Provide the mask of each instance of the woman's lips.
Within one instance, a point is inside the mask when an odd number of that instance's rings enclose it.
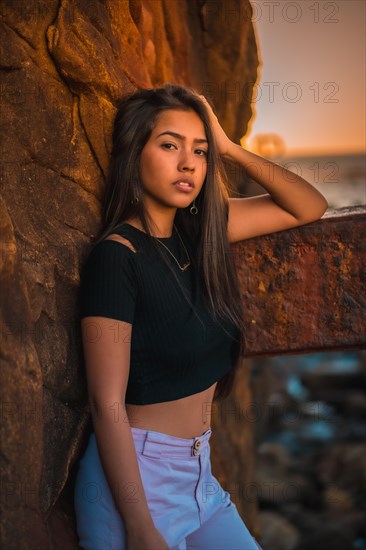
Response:
[[[179,190],[183,192],[189,192],[193,191],[193,187],[191,184],[181,181],[174,183],[174,186]]]

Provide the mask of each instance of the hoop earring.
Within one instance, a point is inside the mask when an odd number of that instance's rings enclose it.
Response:
[[[139,204],[139,198],[135,196],[133,199],[133,200],[130,201],[130,204],[135,205]]]
[[[195,199],[194,199],[191,207],[190,208],[190,212],[192,215],[196,215],[198,213],[198,209],[195,204]]]

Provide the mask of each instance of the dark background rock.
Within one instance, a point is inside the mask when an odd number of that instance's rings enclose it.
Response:
[[[230,16],[225,12],[227,4],[200,0],[60,1],[50,0],[3,0],[1,4],[1,120],[3,133],[1,163],[1,274],[2,296],[1,318],[2,334],[1,378],[2,427],[1,442],[2,500],[2,543],[7,550],[77,549],[73,512],[73,482],[78,460],[87,439],[89,415],[85,375],[81,368],[81,342],[78,321],[78,289],[80,268],[89,251],[90,241],[99,232],[101,202],[111,146],[111,132],[116,102],[121,94],[143,87],[159,86],[169,81],[191,86],[211,97],[226,131],[235,141],[245,134],[251,114],[250,101],[252,85],[256,82],[258,59],[248,0],[234,0],[230,6]],[[252,429],[239,436],[224,433],[218,424],[217,439],[228,438],[232,448],[226,460],[237,460],[233,448],[250,446],[253,458]],[[235,464],[235,476],[250,476],[251,457],[241,472],[242,465]],[[229,85],[235,82],[248,93],[230,95]],[[249,504],[253,524],[255,502]],[[221,471],[230,476],[230,469],[223,465]]]
[[[260,510],[259,517],[262,538],[260,542],[264,548],[281,549],[280,538],[282,519],[298,533],[297,541],[292,537],[291,550],[304,550],[309,548],[319,550],[356,548],[362,550],[366,548],[365,508],[366,490],[365,464],[366,448],[366,432],[364,420],[359,408],[351,409],[346,405],[354,391],[355,375],[360,376],[358,398],[361,402],[362,389],[365,385],[365,351],[345,351],[337,353],[328,352],[298,356],[283,356],[252,360],[252,374],[256,374],[252,382],[252,400],[267,413],[256,423],[256,457],[254,469]],[[311,388],[301,385],[301,380],[305,381],[320,376],[322,389],[327,389],[322,379],[326,372],[331,387],[344,387],[339,392],[339,399],[335,405],[332,393],[322,392],[322,400],[314,400],[313,390],[317,383],[311,384]],[[271,514],[267,522],[267,512]],[[330,394],[331,402],[326,401]]]
[[[261,540],[264,549],[273,550],[294,550],[297,546],[300,537],[296,528],[285,518],[276,512],[264,511],[259,513],[259,520],[261,531],[264,534]]]

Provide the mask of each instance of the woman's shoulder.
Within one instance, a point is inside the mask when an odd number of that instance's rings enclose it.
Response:
[[[92,244],[82,263],[82,272],[84,273],[96,272],[105,273],[112,270],[121,269],[130,271],[136,255],[133,245],[126,239],[116,234],[113,233],[104,238]]]
[[[137,255],[126,245],[115,239],[106,238],[95,243],[81,269],[80,276],[80,317],[91,316],[100,316],[132,322],[133,318],[134,305],[138,294],[138,283],[132,259]]]
[[[128,247],[132,252],[136,253],[136,249],[130,240],[123,236],[117,233],[111,233],[111,234],[104,238],[101,242],[108,241],[116,242],[120,244],[123,248]]]
[[[136,253],[136,247],[133,239],[130,238],[129,233],[125,231],[120,228],[114,228],[109,234],[93,243],[90,249],[90,254],[96,255],[109,254],[117,253],[122,256],[129,256]]]

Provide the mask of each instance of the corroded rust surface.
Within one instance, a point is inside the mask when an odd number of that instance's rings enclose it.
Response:
[[[327,211],[321,220],[293,229],[236,243],[232,247],[239,278],[244,310],[247,357],[293,353],[301,353],[330,350],[361,349],[366,346],[366,306],[365,283],[366,273],[365,230],[366,208],[362,206]]]

